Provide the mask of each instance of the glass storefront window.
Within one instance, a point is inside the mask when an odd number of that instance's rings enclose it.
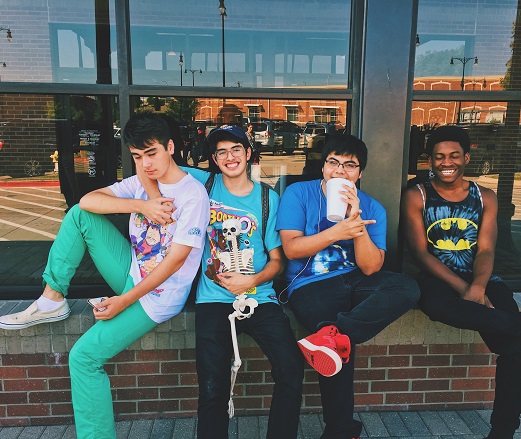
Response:
[[[316,86],[347,89],[347,80],[350,31],[350,0],[321,3],[317,9],[317,3],[307,0],[296,3],[292,0],[284,0],[267,4],[250,0],[226,4],[226,16],[223,21],[217,3],[201,8],[201,3],[191,2],[175,2],[164,0],[145,2],[130,0],[130,7],[133,80],[135,84],[164,84],[176,86],[212,86],[241,87],[295,87]],[[150,11],[162,11],[152,15]],[[192,70],[199,72],[194,76]]]
[[[65,2],[58,0],[49,0],[45,2],[23,2],[15,4],[8,2],[0,2],[0,26],[10,29],[11,43],[7,40],[5,31],[0,31],[0,81],[7,82],[66,83],[110,84],[117,83],[117,58],[115,32],[115,19],[114,0],[103,2],[72,0]]]
[[[519,288],[521,284],[518,274],[521,269],[521,155],[520,151],[521,141],[521,102],[424,102],[414,101],[411,124],[409,164],[409,185],[429,177],[429,162],[425,150],[425,142],[430,132],[440,125],[450,123],[457,119],[445,116],[457,113],[458,108],[469,108],[482,114],[474,124],[469,120],[458,125],[468,131],[471,143],[470,154],[470,163],[466,166],[465,177],[495,191],[498,198],[498,240],[496,249],[495,272],[514,288]],[[494,115],[493,119],[487,115]]]
[[[511,41],[518,5],[517,0],[493,1],[470,0],[463,2],[457,2],[450,0],[419,0],[418,23],[417,30],[420,44],[416,49],[415,72],[415,88],[429,90],[443,89],[454,90],[493,90],[504,89],[501,79],[507,71],[509,60],[512,54]]]
[[[347,101],[322,100],[296,100],[208,98],[141,97],[135,100],[134,111],[160,111],[179,121],[180,131],[176,146],[177,159],[189,165],[207,169],[209,157],[206,142],[198,142],[198,135],[208,135],[211,130],[223,124],[238,124],[245,130],[248,123],[252,123],[255,136],[255,142],[261,154],[260,166],[252,167],[252,179],[266,183],[282,194],[287,184],[305,175],[306,179],[320,176],[321,163],[320,158],[322,149],[327,138],[332,133],[345,130],[348,117],[348,105]],[[327,115],[320,123],[316,123],[316,113],[323,109]],[[286,117],[290,108],[295,119],[291,121]],[[331,118],[331,109],[334,109],[335,118]]]

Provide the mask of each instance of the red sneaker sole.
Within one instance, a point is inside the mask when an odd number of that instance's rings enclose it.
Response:
[[[334,375],[340,371],[342,367],[342,361],[339,355],[332,349],[322,346],[318,346],[313,344],[304,338],[298,341],[298,345],[309,365],[319,373],[324,376],[329,377]]]

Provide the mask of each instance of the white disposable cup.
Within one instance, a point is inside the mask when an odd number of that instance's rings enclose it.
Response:
[[[349,180],[342,178],[332,178],[327,181],[326,185],[327,215],[327,219],[332,222],[338,222],[344,219],[347,209],[347,203],[342,200],[342,195],[338,192],[344,190],[343,185],[347,185],[354,188],[354,184]]]

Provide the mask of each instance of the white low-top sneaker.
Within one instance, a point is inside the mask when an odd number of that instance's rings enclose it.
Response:
[[[10,330],[23,329],[38,324],[63,320],[67,318],[70,314],[70,309],[66,299],[65,298],[56,309],[49,311],[39,311],[36,301],[34,302],[24,311],[8,315],[0,316],[0,328]]]

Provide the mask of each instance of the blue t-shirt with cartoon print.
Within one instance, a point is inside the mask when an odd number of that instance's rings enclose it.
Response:
[[[260,272],[268,262],[268,256],[265,251],[262,238],[262,186],[255,182],[253,189],[247,196],[237,196],[230,193],[223,183],[222,174],[216,174],[210,194],[210,221],[206,231],[206,237],[202,263],[202,273],[197,288],[196,303],[232,303],[237,297],[212,281],[215,274],[230,271],[239,272],[247,275]],[[275,191],[269,190],[269,214],[265,236],[265,245],[268,252],[281,245],[280,237],[275,228],[279,197]],[[260,304],[270,302],[277,302],[276,293],[273,288],[273,281],[268,281],[246,292]],[[209,172],[191,168],[182,168],[204,184],[210,176]]]
[[[276,230],[295,230],[303,232],[304,236],[312,236],[336,224],[327,219],[326,198],[321,187],[321,180],[314,180],[295,183],[287,187],[281,200],[278,212]],[[311,257],[287,261],[286,280],[291,283],[288,288],[289,295],[296,289],[307,284],[342,274],[348,273],[358,268],[356,264],[353,239],[338,241]],[[373,242],[379,249],[386,250],[386,234],[387,222],[385,209],[380,203],[359,189],[358,196],[360,200],[361,218],[367,220],[372,219],[377,220],[375,224],[368,225],[366,229]]]

